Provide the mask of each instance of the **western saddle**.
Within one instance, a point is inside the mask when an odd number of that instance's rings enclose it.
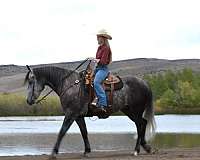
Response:
[[[100,113],[98,110],[98,106],[97,108],[96,104],[98,100],[95,94],[94,88],[93,85],[94,77],[93,70],[90,64],[89,64],[86,70],[85,77],[85,88],[86,88],[89,95],[89,99],[88,110],[87,116],[97,116],[100,118],[108,118],[110,114],[111,115],[113,111],[112,107],[113,103],[113,92],[116,90],[121,90],[119,89],[123,88],[123,83],[120,77],[118,76],[116,76],[110,73],[109,74],[105,80],[104,80],[102,85],[106,92],[108,99],[108,105],[106,108],[106,113]]]

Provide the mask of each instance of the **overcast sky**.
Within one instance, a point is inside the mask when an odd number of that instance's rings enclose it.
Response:
[[[95,56],[97,47],[96,34],[100,29],[105,28],[111,34],[113,38],[110,42],[113,54],[113,60],[117,60],[137,58],[152,58],[173,59],[200,58],[200,0],[0,0],[0,64],[15,64],[20,65],[76,61]]]

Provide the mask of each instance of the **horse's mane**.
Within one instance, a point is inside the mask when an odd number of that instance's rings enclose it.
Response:
[[[36,77],[36,79],[40,79],[44,77],[47,78],[45,79],[54,83],[58,83],[59,81],[59,83],[63,80],[64,76],[69,75],[72,71],[73,70],[69,70],[53,66],[45,66],[43,67],[33,68],[33,73]],[[25,77],[24,84],[29,80],[29,76],[31,72],[32,71],[28,71]]]

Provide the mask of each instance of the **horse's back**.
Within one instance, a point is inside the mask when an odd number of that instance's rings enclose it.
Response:
[[[146,81],[138,77],[134,76],[126,76],[128,77],[123,77],[122,79],[124,84],[128,85],[130,89],[135,89],[146,90],[150,90],[150,88]]]

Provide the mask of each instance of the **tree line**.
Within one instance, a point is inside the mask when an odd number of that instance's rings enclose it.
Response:
[[[169,70],[165,72],[161,73],[145,75],[144,78],[149,84],[151,87],[153,92],[155,105],[157,108],[157,110],[166,110],[164,111],[171,110],[177,111],[180,110],[187,110],[187,112],[189,112],[193,109],[194,111],[197,110],[200,112],[200,73],[196,72],[193,72],[190,68],[186,68],[180,71],[175,71]]]

